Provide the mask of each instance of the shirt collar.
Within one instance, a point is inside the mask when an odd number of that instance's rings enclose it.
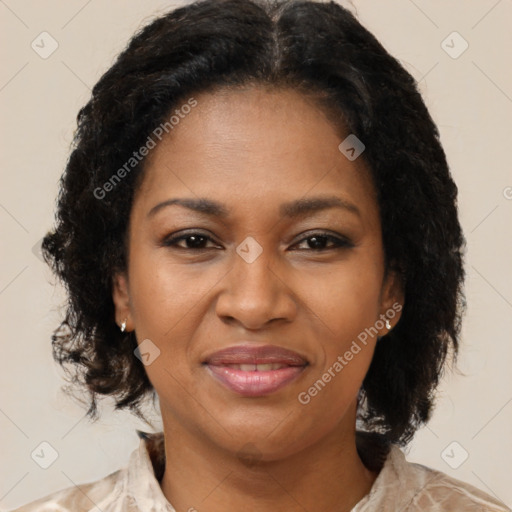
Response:
[[[132,499],[136,505],[135,509],[151,512],[176,512],[172,505],[168,502],[161,489],[157,475],[161,480],[165,467],[165,461],[164,438],[163,433],[150,434],[137,430],[140,441],[139,448],[134,451],[129,459],[127,478],[127,487]]]
[[[381,469],[369,493],[358,502],[351,512],[364,512],[372,510],[392,510],[410,501],[417,489],[408,487],[405,478],[407,462],[403,453],[398,446],[382,444],[382,440],[374,436],[360,436],[358,431],[358,451],[365,464]],[[132,453],[127,470],[127,489],[137,509],[152,512],[176,512],[163,494],[159,482],[163,475],[165,467],[165,448],[163,432],[157,433],[147,433],[137,430],[137,434],[140,439],[139,448]]]

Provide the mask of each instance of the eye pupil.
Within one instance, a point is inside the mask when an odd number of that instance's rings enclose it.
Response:
[[[207,238],[203,236],[199,236],[191,235],[186,238],[186,243],[189,248],[196,248],[201,247],[203,246],[206,239]]]
[[[327,240],[327,238],[323,236],[313,236],[308,239],[308,243],[311,248],[316,249],[320,249],[325,247],[325,244]]]

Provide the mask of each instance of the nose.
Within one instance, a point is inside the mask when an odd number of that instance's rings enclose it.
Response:
[[[224,287],[218,297],[216,305],[216,313],[224,322],[238,323],[247,329],[254,330],[266,327],[268,323],[277,321],[290,322],[294,320],[297,308],[297,302],[294,298],[292,288],[282,271],[280,272],[277,265],[263,252],[256,260],[249,263],[237,254],[233,255],[233,266],[223,281]]]

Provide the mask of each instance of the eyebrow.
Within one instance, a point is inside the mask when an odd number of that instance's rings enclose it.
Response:
[[[318,197],[304,198],[287,203],[282,204],[280,208],[280,214],[284,217],[296,217],[330,208],[339,208],[344,209],[361,217],[361,213],[356,205],[348,201],[335,196],[320,196]]]
[[[213,216],[223,217],[223,218],[228,216],[228,210],[219,203],[205,198],[194,199],[188,198],[174,198],[162,202],[154,206],[148,213],[147,217],[152,217],[159,211],[164,208],[173,205],[179,205],[198,212],[201,213]]]
[[[293,218],[331,208],[340,208],[357,215],[361,217],[361,212],[353,203],[335,196],[318,196],[320,197],[303,198],[283,204],[279,207],[280,216],[285,217]],[[147,216],[148,218],[153,216],[159,211],[166,207],[174,205],[179,205],[197,212],[212,216],[224,218],[228,217],[230,211],[223,205],[215,201],[205,198],[191,199],[193,198],[174,198],[162,202],[152,207]]]

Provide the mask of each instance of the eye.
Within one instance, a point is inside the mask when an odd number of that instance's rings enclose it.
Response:
[[[309,250],[317,252],[354,247],[353,243],[345,237],[334,235],[330,233],[318,232],[303,238],[292,247],[298,250]],[[184,250],[197,251],[219,248],[221,247],[207,234],[200,232],[191,232],[183,233],[184,232],[167,237],[162,243],[163,246],[176,248]]]
[[[171,236],[165,239],[162,245],[169,247],[174,247],[186,250],[202,250],[214,248],[219,248],[218,244],[215,243],[211,237],[203,233],[197,232],[190,232],[186,233]],[[207,247],[208,242],[214,244],[213,247]]]
[[[299,241],[294,247],[300,246],[304,247],[298,249],[299,250],[324,251],[342,248],[350,248],[355,246],[351,241],[344,237],[338,236],[329,233],[322,232],[318,233],[313,233]]]

